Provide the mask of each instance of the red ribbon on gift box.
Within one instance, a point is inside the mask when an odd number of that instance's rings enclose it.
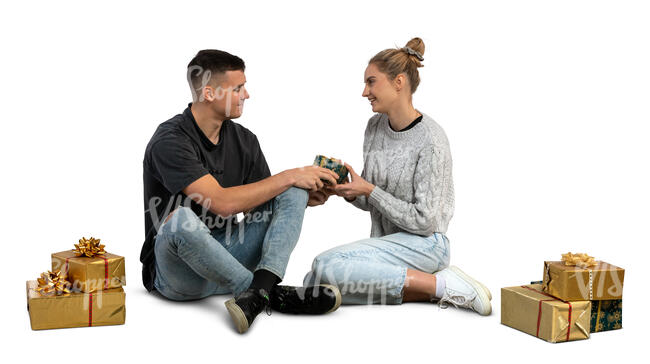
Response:
[[[539,337],[539,331],[541,319],[542,311],[542,302],[549,301],[559,301],[568,304],[569,308],[568,317],[568,323],[566,341],[569,341],[570,332],[571,326],[572,306],[570,302],[561,300],[546,293],[529,287],[525,285],[521,287],[540,293],[545,296],[549,297],[552,299],[544,300],[540,300],[539,303],[538,313],[537,326],[537,331],[536,336]]]
[[[92,306],[93,304],[92,299],[93,295],[91,292],[89,295],[89,312],[88,325],[89,327],[92,326]]]

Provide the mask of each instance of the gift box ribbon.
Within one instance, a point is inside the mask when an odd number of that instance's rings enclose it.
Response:
[[[104,284],[104,289],[108,289],[109,287],[109,280],[108,271],[109,273],[108,266],[108,259],[105,257],[101,257],[104,261],[104,271],[105,275]],[[69,269],[69,259],[71,258],[66,258],[65,267],[65,275],[67,276]]]
[[[44,296],[58,295],[69,296],[71,292],[71,283],[65,278],[67,278],[66,274],[63,274],[58,270],[41,273],[41,277],[37,278],[38,286],[35,291]]]
[[[70,296],[72,291],[70,290],[71,284],[70,282],[66,280],[66,275],[61,274],[58,270],[54,272],[50,271],[42,273],[40,278],[37,279],[38,285],[35,290],[42,296],[50,296],[55,295]],[[92,326],[93,293],[90,292],[88,306],[89,311],[88,322],[88,326]]]
[[[567,328],[566,341],[569,341],[571,327],[572,311],[572,306],[570,302],[561,300],[546,293],[524,285],[520,287],[522,287],[539,293],[550,298],[551,299],[543,299],[539,300],[536,337],[539,337],[539,332],[542,314],[542,303],[546,301],[559,301],[567,304],[569,308]],[[584,328],[579,325],[577,321],[584,315],[586,311],[583,311],[582,314],[575,319],[575,325],[585,334],[588,338],[589,334]]]
[[[90,293],[89,296],[89,309],[88,326],[91,327],[92,325],[92,310],[93,302],[92,297],[93,299],[93,293]]]
[[[96,239],[92,237],[89,240],[83,237],[79,240],[79,244],[74,244],[75,248],[73,252],[79,257],[84,256],[92,258],[97,256],[104,260],[105,276],[104,283],[104,289],[108,289],[109,285],[108,270],[108,262],[107,258],[101,255],[106,253],[104,249],[106,245],[100,244],[100,239]],[[67,276],[68,270],[68,264],[69,258],[66,258],[66,266],[65,271]]]
[[[593,271],[589,267],[598,265],[594,258],[585,253],[578,253],[574,254],[570,252],[561,255],[561,261],[568,266],[576,266],[580,268],[584,268],[588,271],[589,277],[589,300],[593,300]]]
[[[99,243],[101,239],[96,239],[92,237],[89,240],[84,237],[79,240],[79,244],[74,244],[75,247],[74,252],[77,256],[82,256],[93,257],[97,255],[102,255],[106,253],[104,249],[105,245]]]
[[[597,263],[594,258],[585,253],[578,253],[574,254],[570,252],[562,255],[561,261],[568,266],[577,266],[583,268],[585,268],[597,265]]]

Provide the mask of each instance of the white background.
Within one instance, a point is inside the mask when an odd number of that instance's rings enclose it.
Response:
[[[155,362],[222,362],[249,359],[259,361],[350,362],[362,360],[439,362],[479,360],[528,361],[613,359],[641,351],[647,329],[647,275],[649,183],[650,21],[647,1],[481,1],[401,2],[256,3],[240,1],[168,4],[35,2],[5,5],[0,9],[2,137],[2,310],[3,354],[30,361],[103,362],[116,359]],[[381,49],[404,45],[413,35],[423,38],[427,50],[414,106],[437,120],[449,136],[454,164],[457,209],[449,227],[453,263],[486,284],[494,294],[492,316],[486,317],[452,308],[441,310],[433,304],[343,307],[331,315],[317,317],[259,316],[246,336],[237,334],[222,304],[229,296],[216,296],[194,303],[173,303],[147,293],[141,283],[139,254],[144,237],[142,170],[143,150],[158,124],[183,111],[190,99],[184,69],[197,50],[216,47],[244,58],[251,97],[239,122],[257,134],[273,173],[311,163],[316,153],[339,157],[361,171],[363,131],[372,111],[361,95],[366,62]],[[544,260],[557,260],[567,251],[584,252],[626,269],[623,330],[594,334],[590,340],[553,345],[500,324],[500,288],[541,279]],[[81,236],[101,238],[108,251],[127,257],[127,321],[123,326],[36,331],[30,330],[23,283],[49,268],[49,253],[70,249]],[[316,254],[333,246],[369,236],[370,216],[334,197],[324,206],[307,210],[300,241],[292,256],[284,283],[299,284]]]

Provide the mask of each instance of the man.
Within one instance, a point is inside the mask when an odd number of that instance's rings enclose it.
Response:
[[[321,191],[325,180],[335,186],[338,176],[328,169],[312,166],[287,170],[272,176],[257,139],[253,133],[232,120],[241,116],[245,99],[250,98],[246,89],[245,64],[239,57],[217,50],[201,50],[189,64],[187,73],[193,100],[184,112],[159,125],[147,146],[143,162],[145,217],[145,238],[140,259],[143,264],[143,282],[148,291],[156,290],[170,300],[195,300],[215,294],[232,293],[236,296],[225,304],[239,332],[245,332],[259,313],[266,308],[288,313],[322,314],[335,310],[341,303],[340,293],[335,286],[296,287],[280,286],[290,255],[298,240],[306,207],[324,203],[328,196]],[[238,222],[235,215],[245,211],[245,218]]]

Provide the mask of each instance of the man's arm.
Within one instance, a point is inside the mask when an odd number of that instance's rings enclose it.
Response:
[[[301,168],[287,170],[254,183],[226,188],[221,187],[217,180],[210,174],[204,175],[183,189],[183,193],[205,208],[216,214],[224,217],[250,210],[268,201],[293,186],[311,191],[315,191],[323,187],[322,178],[335,184],[338,177],[334,172],[325,168],[314,166],[308,166]]]

